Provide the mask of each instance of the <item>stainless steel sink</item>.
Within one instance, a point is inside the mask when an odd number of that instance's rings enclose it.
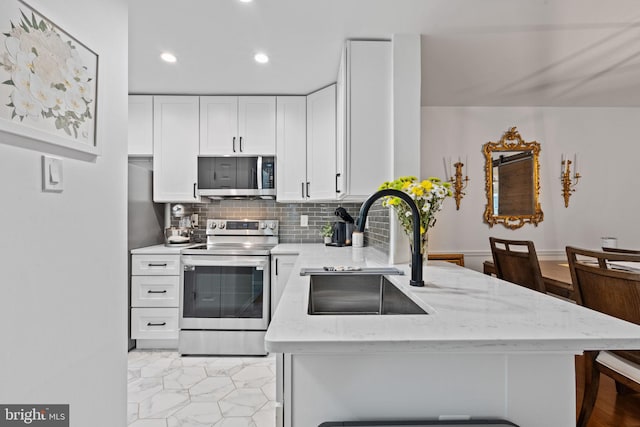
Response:
[[[360,274],[310,275],[310,292],[308,314],[313,315],[385,315],[428,314],[395,286],[384,275]]]

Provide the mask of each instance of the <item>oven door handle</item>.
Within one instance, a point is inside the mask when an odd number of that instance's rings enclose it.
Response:
[[[183,262],[183,267],[184,271],[193,271],[197,267],[204,266],[202,267],[213,266],[223,266],[246,267],[255,267],[259,270],[264,270],[268,265],[268,261],[236,261],[224,260],[200,260],[189,262]]]

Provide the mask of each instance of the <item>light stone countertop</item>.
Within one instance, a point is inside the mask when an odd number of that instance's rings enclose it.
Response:
[[[134,255],[173,255],[171,254],[180,255],[181,250],[201,244],[202,243],[194,243],[187,246],[172,247],[168,247],[163,244],[154,245],[135,249],[133,249],[129,252]]]
[[[429,263],[424,269],[425,288],[409,287],[410,271],[408,265],[394,265],[406,271],[404,276],[387,276],[393,283],[430,314],[381,316],[373,315],[308,315],[309,276],[299,276],[300,269],[305,267],[342,266],[378,267],[387,265],[387,256],[372,248],[328,247],[321,244],[302,244],[298,245],[279,245],[275,253],[300,253],[265,338],[267,351],[279,353],[415,352],[467,352],[496,353],[529,352],[566,352],[578,354],[587,349],[640,349],[640,327],[587,309],[477,272],[444,262]]]
[[[272,255],[298,255],[302,251],[304,247],[319,246],[322,244],[307,244],[285,243],[281,243],[276,246],[270,251]]]

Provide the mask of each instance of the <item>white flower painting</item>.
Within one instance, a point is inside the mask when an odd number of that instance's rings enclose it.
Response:
[[[0,112],[0,119],[9,121],[14,128],[15,123],[34,129],[37,133],[41,132],[95,147],[95,123],[97,84],[97,55],[33,10],[23,2],[15,0],[6,3],[15,3],[13,14],[4,14],[10,7],[3,5],[0,11]]]

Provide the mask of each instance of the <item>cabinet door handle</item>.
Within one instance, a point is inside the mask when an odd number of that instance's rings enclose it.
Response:
[[[278,258],[276,258],[275,261],[275,274],[277,277],[278,273]]]
[[[242,141],[243,143],[243,138],[241,135],[239,138],[239,146],[240,152],[243,152],[243,148]]]
[[[236,152],[235,143],[236,139],[235,135],[232,140],[232,148],[234,153]]]
[[[166,324],[166,322],[157,323],[153,323],[149,322],[148,321],[147,326],[165,326]]]
[[[148,266],[151,267],[167,267],[167,263],[149,263]]]
[[[193,186],[193,197],[194,199],[197,198],[196,191],[197,187],[197,183],[194,183]]]
[[[335,183],[335,191],[336,193],[340,193],[340,191],[338,187],[338,183],[339,177],[342,175],[339,173],[336,174]]]
[[[309,189],[310,185],[310,182],[307,182],[306,185],[306,194],[308,199],[310,197],[310,193]]]
[[[151,294],[163,294],[167,293],[167,290],[157,291],[152,290],[148,290],[148,293]]]
[[[305,185],[305,184],[303,181],[301,184],[301,196],[303,200],[305,197],[304,189]]]

